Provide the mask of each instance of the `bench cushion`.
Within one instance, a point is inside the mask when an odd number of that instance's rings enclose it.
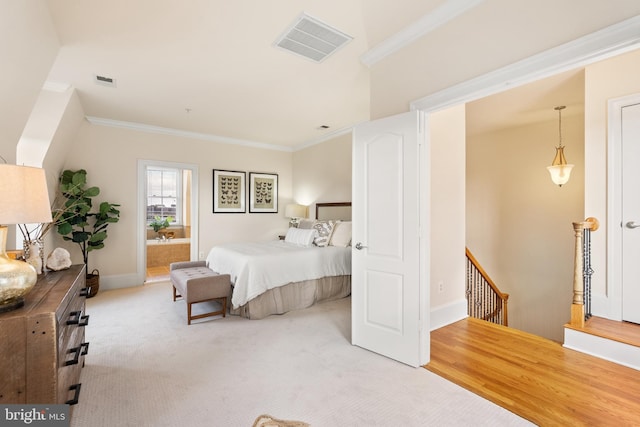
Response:
[[[221,275],[206,267],[192,267],[188,268],[183,268],[175,269],[170,272],[170,278],[172,283],[187,302],[195,302],[207,300],[214,298],[228,297],[230,292],[230,276],[227,274]]]

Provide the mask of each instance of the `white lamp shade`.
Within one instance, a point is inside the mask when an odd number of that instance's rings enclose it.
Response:
[[[306,218],[307,207],[302,205],[296,204],[290,204],[286,206],[285,211],[285,217],[292,218]]]
[[[52,222],[51,210],[47,187],[46,178],[44,169],[34,167],[0,164],[0,224],[27,224]]]
[[[561,164],[559,165],[548,166],[547,169],[549,171],[552,180],[556,185],[561,186],[569,181],[571,172],[574,165],[570,164]]]

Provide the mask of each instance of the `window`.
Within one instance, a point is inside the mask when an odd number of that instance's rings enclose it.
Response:
[[[181,171],[178,169],[167,168],[154,166],[147,169],[147,223],[153,220],[155,216],[166,217],[171,216],[173,220],[171,224],[180,224],[182,221],[182,186]]]

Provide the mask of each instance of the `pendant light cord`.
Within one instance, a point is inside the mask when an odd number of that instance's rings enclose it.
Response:
[[[565,108],[567,108],[564,106],[559,106],[554,108],[558,111],[559,117],[559,146],[557,147],[561,148],[563,147],[562,142],[562,131],[561,133],[562,126],[561,119],[562,121],[561,115],[561,111]]]

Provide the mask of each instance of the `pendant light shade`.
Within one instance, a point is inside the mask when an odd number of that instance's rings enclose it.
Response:
[[[574,164],[568,164],[564,155],[564,147],[562,144],[562,131],[561,112],[566,106],[559,106],[554,109],[558,111],[559,119],[559,143],[557,148],[556,146],[556,153],[551,166],[547,167],[553,182],[560,187],[568,182]]]

